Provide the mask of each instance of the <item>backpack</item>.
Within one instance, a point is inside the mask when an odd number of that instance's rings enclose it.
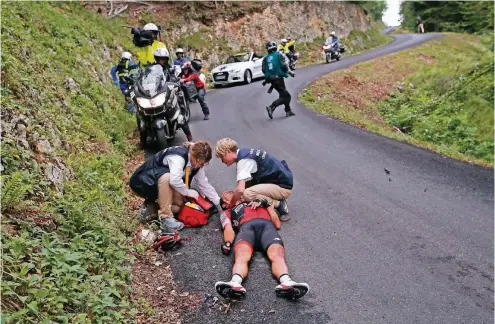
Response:
[[[150,45],[154,42],[153,38],[152,31],[145,31],[143,30],[138,33],[135,33],[133,38],[133,42],[135,46],[140,47],[145,47]]]
[[[210,210],[213,204],[205,199],[201,196],[199,196],[197,201],[191,201],[187,202],[182,206],[178,216],[178,220],[184,223],[184,227],[197,227],[207,225],[210,212]]]

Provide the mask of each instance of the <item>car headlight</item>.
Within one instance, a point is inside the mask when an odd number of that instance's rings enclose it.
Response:
[[[231,73],[237,73],[241,72],[241,69],[232,69],[227,72]]]
[[[163,105],[165,101],[166,97],[166,94],[164,93],[161,94],[151,99],[141,98],[137,98],[137,101],[140,107],[145,108],[152,108]]]

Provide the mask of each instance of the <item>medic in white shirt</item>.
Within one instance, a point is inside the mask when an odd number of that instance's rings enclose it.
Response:
[[[292,193],[293,185],[293,176],[291,171],[285,160],[280,160],[260,149],[238,148],[237,144],[233,139],[227,138],[223,138],[217,142],[215,150],[217,156],[225,165],[230,166],[235,162],[237,165],[237,186],[234,192],[234,196],[231,201],[231,209],[240,199],[244,202],[250,202],[256,198],[261,198],[267,200],[268,205],[273,205],[278,214],[281,221],[285,221],[289,220],[287,200]]]
[[[158,201],[159,209],[158,215],[160,219],[162,235],[173,233],[173,230],[181,230],[185,225],[174,218],[174,213],[178,213],[184,202],[184,197],[189,197],[197,199],[200,191],[205,196],[221,211],[220,198],[217,192],[209,182],[205,174],[204,166],[208,164],[212,156],[211,146],[205,141],[186,142],[181,146],[170,147],[157,153],[142,164],[134,173],[130,179],[129,184],[133,191],[149,203]]]

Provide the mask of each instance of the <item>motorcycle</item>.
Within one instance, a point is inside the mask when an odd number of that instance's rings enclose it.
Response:
[[[287,65],[288,65],[290,70],[293,71],[296,69],[296,64],[300,56],[300,54],[299,52],[291,51],[289,55],[285,53],[283,49],[280,49],[282,50],[278,50],[286,57]]]
[[[293,72],[296,68],[296,64],[300,56],[300,53],[298,52],[290,52],[292,53],[291,57],[289,57],[290,62],[289,67]]]
[[[329,43],[325,42],[322,48],[325,56],[325,59],[326,63],[330,63],[330,61],[335,59],[335,60],[339,61],[345,51],[345,46],[343,45],[337,44],[337,46],[333,46]]]
[[[186,100],[180,88],[179,79],[180,69],[174,68],[168,79],[163,72],[163,68],[159,65],[151,65],[139,74],[131,89],[129,95],[137,110],[136,115],[138,130],[139,130],[141,143],[146,146],[146,141],[148,137],[155,141],[160,150],[168,147],[168,141],[174,138],[178,128],[189,121],[190,115],[189,105]],[[184,115],[181,114],[179,103],[181,100],[184,105],[185,109]]]

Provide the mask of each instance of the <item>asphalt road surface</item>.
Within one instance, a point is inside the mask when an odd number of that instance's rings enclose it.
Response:
[[[311,291],[297,303],[276,298],[274,289],[277,283],[271,276],[268,261],[259,253],[251,260],[249,276],[244,283],[248,295],[243,302],[232,303],[229,313],[219,311],[221,297],[212,308],[216,280],[230,280],[233,255],[223,256],[220,250],[222,238],[218,219],[214,216],[205,228],[183,230],[181,235],[191,237],[180,250],[170,255],[173,274],[180,290],[211,296],[203,306],[184,315],[183,323],[487,323],[493,323],[493,229],[493,171],[450,159],[407,144],[366,132],[312,112],[297,102],[297,94],[312,80],[326,73],[423,43],[439,35],[396,35],[393,42],[377,49],[333,63],[298,69],[295,78],[286,79],[292,98],[292,107],[297,116],[286,118],[282,106],[276,110],[273,121],[269,119],[265,109],[277,96],[275,90],[270,96],[260,82],[210,91],[206,97],[211,110],[211,120],[203,121],[199,104],[192,104],[191,128],[195,139],[207,139],[213,146],[221,137],[232,137],[242,147],[263,149],[288,163],[296,178],[293,193],[289,201],[291,220],[283,224],[280,232],[284,240],[290,273],[294,280],[308,283]],[[235,187],[235,166],[228,168],[214,157],[206,171],[210,180],[219,192]],[[182,132],[175,143],[185,140]]]

